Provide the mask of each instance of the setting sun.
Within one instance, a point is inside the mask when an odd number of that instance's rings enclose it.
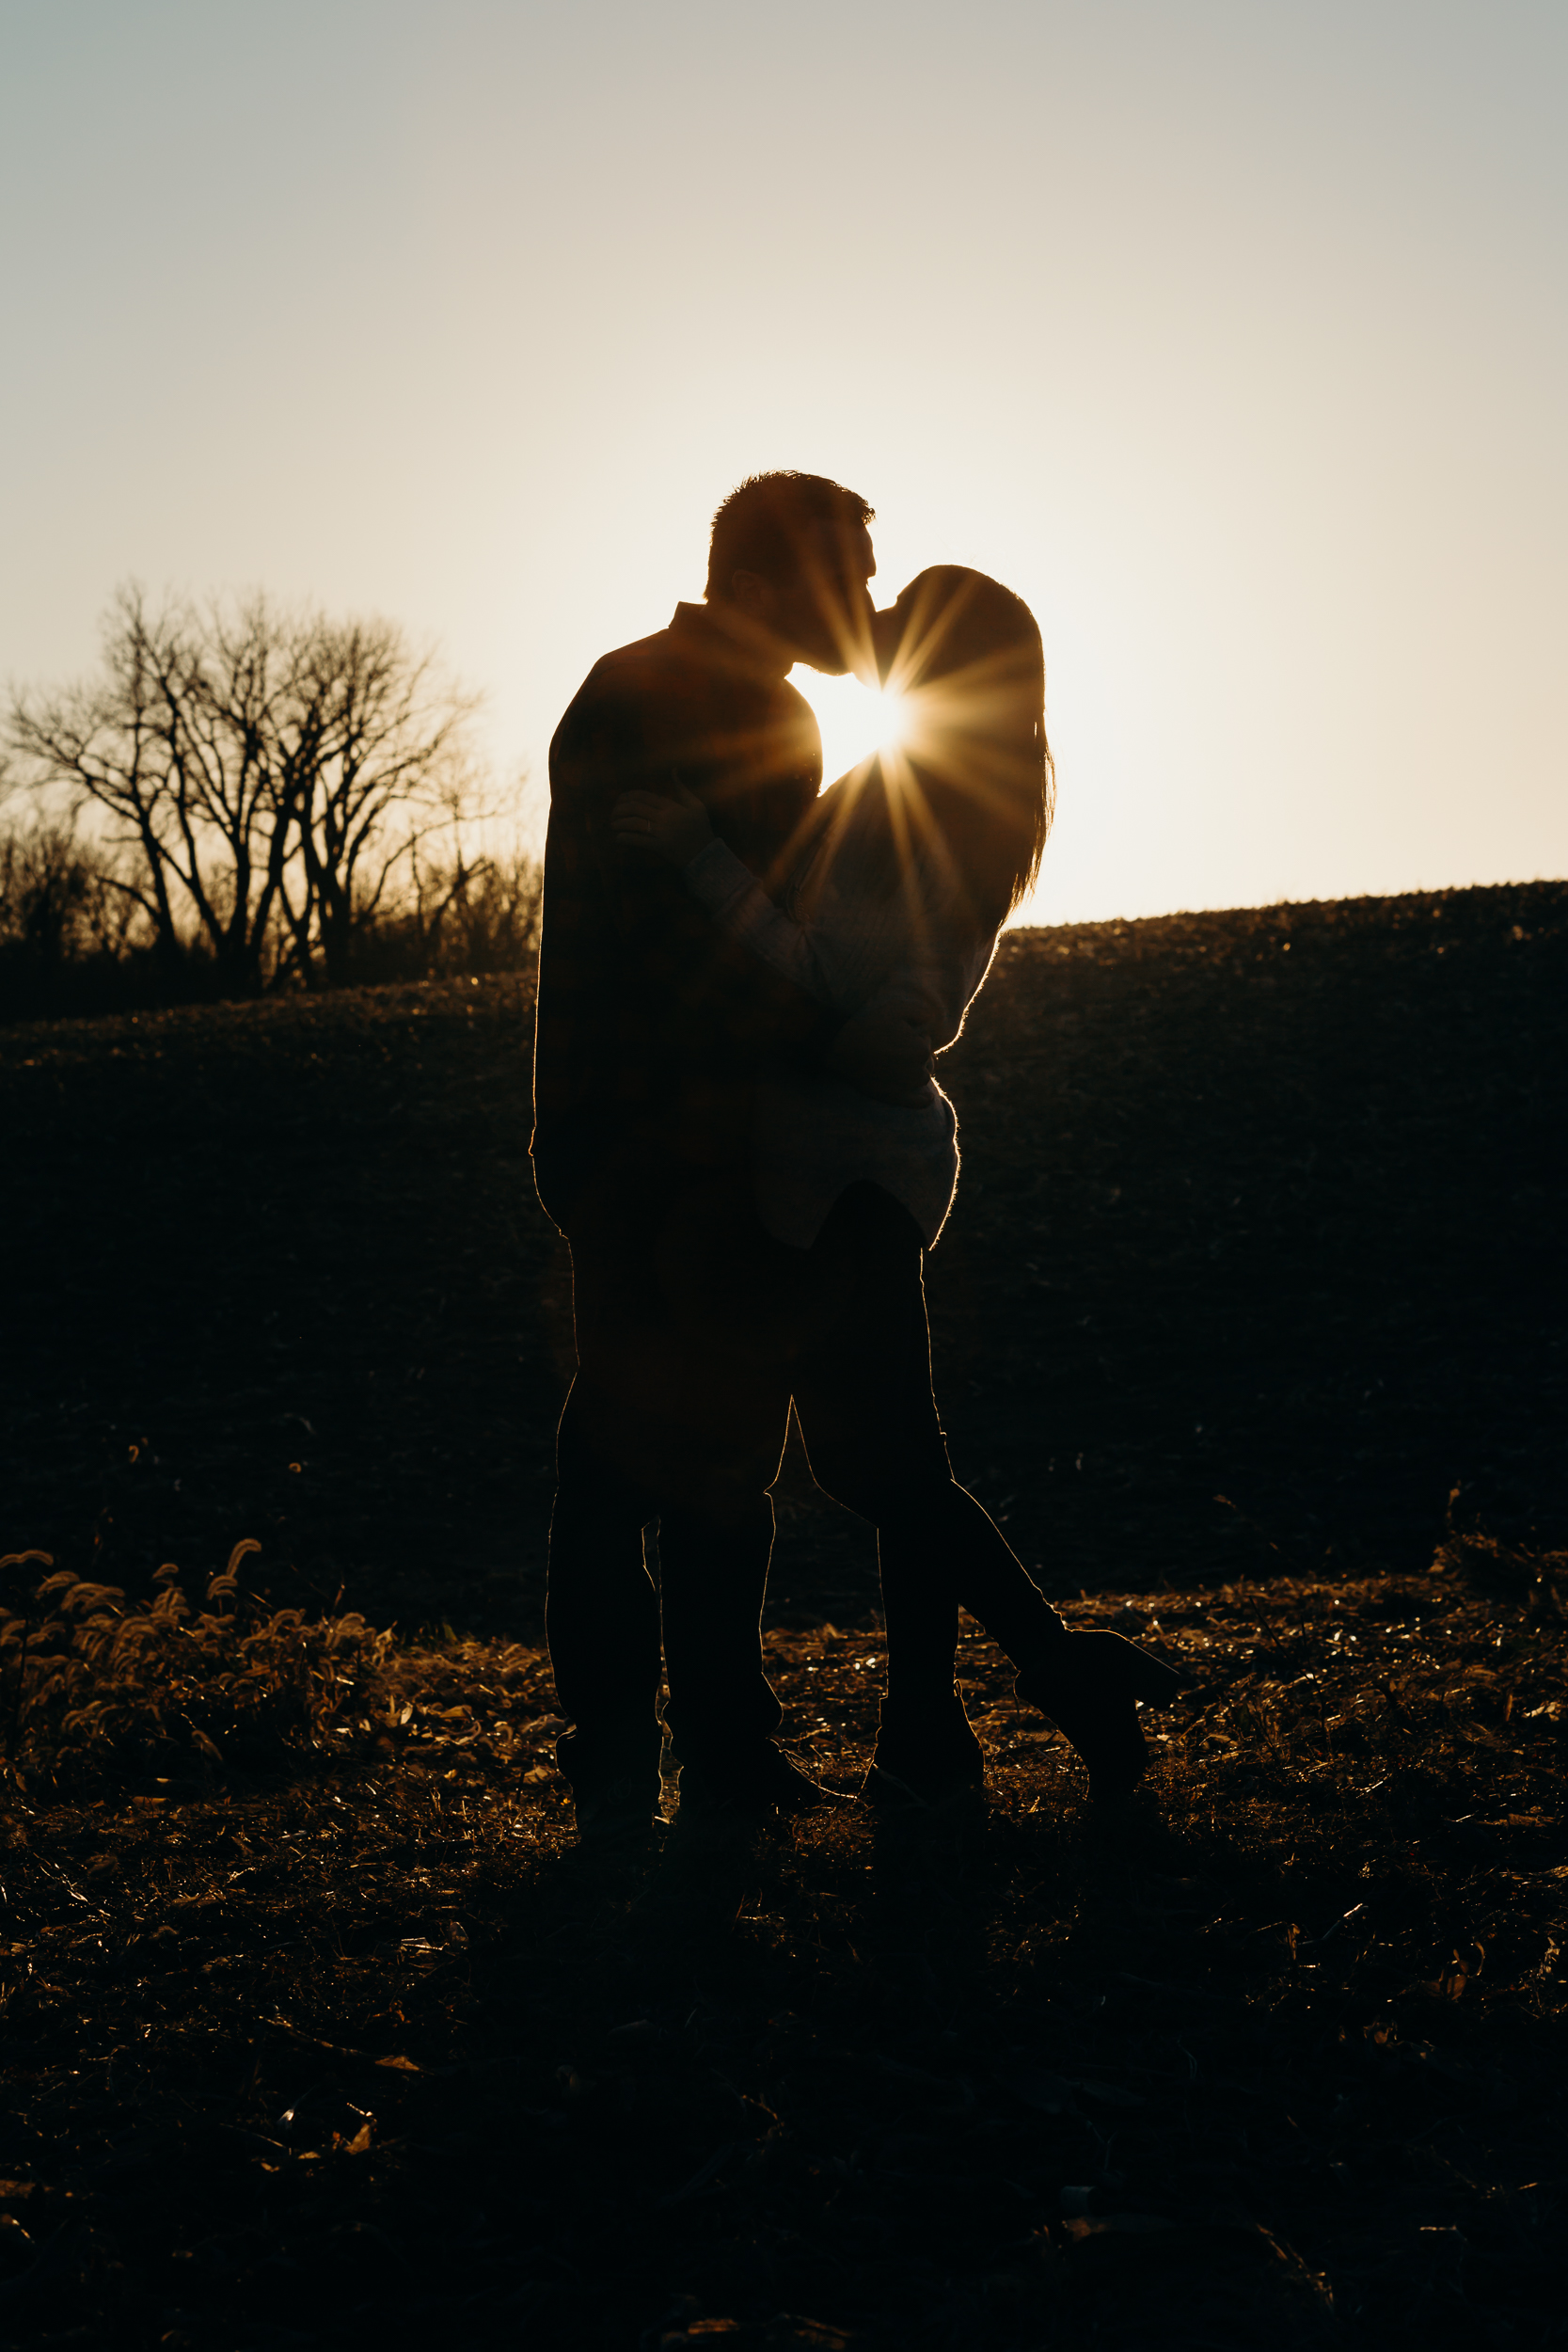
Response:
[[[874,754],[889,749],[901,740],[907,715],[905,698],[897,693],[873,691],[852,675],[829,676],[800,664],[791,674],[791,682],[802,692],[816,715],[822,737],[824,784],[829,784]]]

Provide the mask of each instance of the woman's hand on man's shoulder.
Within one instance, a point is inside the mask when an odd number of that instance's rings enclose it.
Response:
[[[632,851],[656,857],[681,868],[689,864],[715,836],[705,807],[699,798],[674,779],[672,795],[638,789],[621,795],[610,809],[610,826],[619,844]]]

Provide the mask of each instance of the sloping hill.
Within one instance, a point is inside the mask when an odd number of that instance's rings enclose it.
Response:
[[[1056,1590],[1184,1583],[1241,1570],[1422,1564],[1459,1482],[1494,1526],[1560,1532],[1568,1514],[1565,1420],[1568,884],[1537,885],[1013,933],[943,1076],[960,1109],[966,1163],[957,1213],[927,1270],[940,1387],[956,1464]],[[527,1631],[537,1623],[554,1420],[571,1359],[564,1255],[529,1181],[528,987],[499,979],[0,1031],[12,1342],[1,1365],[10,1535],[132,1581],[169,1555],[215,1565],[242,1531],[329,1599],[340,1585],[375,1615]],[[785,1474],[774,1604],[784,1614],[855,1616],[875,1601],[866,1533],[815,1500],[798,1458]]]

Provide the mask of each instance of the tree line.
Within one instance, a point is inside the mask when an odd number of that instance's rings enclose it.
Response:
[[[517,967],[536,944],[541,876],[530,854],[471,855],[464,846],[480,820],[515,815],[515,794],[498,794],[474,744],[477,702],[393,623],[281,610],[265,597],[151,603],[135,584],[119,591],[104,622],[102,662],[94,676],[52,692],[16,691],[8,710],[0,843],[0,1012],[45,1012],[340,986],[369,979]]]

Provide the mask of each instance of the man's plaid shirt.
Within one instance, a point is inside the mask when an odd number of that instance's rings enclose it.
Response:
[[[723,937],[672,867],[622,850],[610,829],[610,811],[621,792],[636,787],[673,791],[676,780],[702,798],[725,843],[776,893],[809,835],[821,780],[821,745],[811,707],[786,681],[744,664],[721,623],[703,607],[679,605],[669,629],[606,656],[593,670],[561,723],[550,750],[551,794],[536,1019],[534,1168],[541,1199],[557,1222],[570,1229],[573,1202],[586,1183],[608,1176],[618,1189],[653,1190],[680,1171],[738,1165],[747,1150],[752,1082],[764,1065],[815,1060],[837,1027],[839,1018]]]

